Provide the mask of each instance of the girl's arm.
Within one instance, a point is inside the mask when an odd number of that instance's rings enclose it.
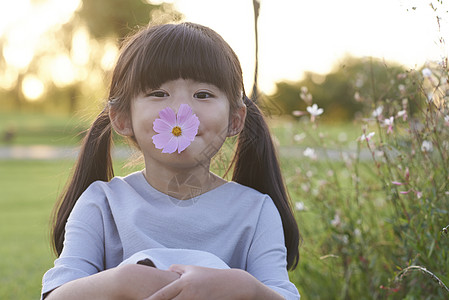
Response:
[[[45,299],[47,300],[62,299],[66,300],[77,299],[139,299],[143,299],[150,296],[155,292],[179,278],[179,274],[174,272],[161,270],[146,266],[134,264],[120,266],[93,275],[71,281],[53,290]]]
[[[185,265],[173,265],[168,269],[179,274],[180,278],[170,284],[159,290],[146,300],[166,300],[175,298],[178,299],[194,299],[198,300],[215,299],[230,299],[234,300],[243,299],[247,300],[254,299],[262,300],[267,299],[271,300],[284,299],[284,297],[268,287],[244,270],[236,269],[213,269],[201,267]]]

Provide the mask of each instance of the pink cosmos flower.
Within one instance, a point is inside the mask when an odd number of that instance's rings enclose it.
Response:
[[[153,143],[157,149],[162,149],[162,153],[172,153],[176,151],[180,153],[188,147],[194,139],[198,132],[199,125],[200,123],[198,118],[192,111],[191,107],[186,104],[181,104],[176,115],[174,111],[169,107],[164,109],[159,112],[159,118],[153,122],[153,129],[157,134],[152,137]]]

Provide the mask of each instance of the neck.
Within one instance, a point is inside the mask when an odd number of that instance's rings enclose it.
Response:
[[[185,168],[178,168],[174,167],[170,168],[166,166],[160,166],[157,162],[153,161],[151,162],[145,162],[145,166],[144,175],[148,183],[154,188],[163,193],[180,200],[186,200],[194,197],[211,190],[227,182],[226,181],[209,171],[209,166],[205,166],[200,164],[193,167]]]

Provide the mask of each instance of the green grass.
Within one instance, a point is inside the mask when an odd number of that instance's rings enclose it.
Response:
[[[49,214],[57,192],[61,187],[69,166],[68,162],[14,161],[0,161],[0,189],[2,193],[0,204],[0,238],[2,242],[0,253],[0,295],[0,299],[38,299],[40,290],[40,275],[53,261],[48,245],[48,226]]]
[[[1,242],[0,253],[0,299],[38,299],[40,294],[42,274],[52,266],[54,258],[49,245],[49,217],[58,192],[62,190],[73,163],[72,161],[44,161],[0,160],[0,189],[1,193],[0,202],[0,238]],[[122,175],[131,171],[120,169],[124,162],[118,162],[115,167],[117,175]]]
[[[34,114],[32,113],[20,113],[16,112],[12,113],[0,112],[0,145],[34,145],[38,144],[45,145],[74,145],[80,142],[81,137],[79,133],[87,129],[88,123],[87,119],[80,116],[69,117],[62,115]],[[14,137],[8,143],[4,138],[6,132],[11,131]]]

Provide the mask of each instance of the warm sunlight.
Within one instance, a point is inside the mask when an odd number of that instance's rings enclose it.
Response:
[[[43,45],[45,42],[44,34],[54,27],[65,23],[72,17],[73,13],[80,4],[80,0],[59,1],[55,0],[41,1],[18,0],[14,1],[4,1],[0,2],[0,38],[4,39],[3,55],[9,67],[8,73],[14,73],[26,71],[37,50],[43,47],[48,47],[51,45]]]
[[[22,83],[22,90],[26,98],[30,101],[34,101],[39,100],[39,99],[42,95],[43,94],[45,89],[44,85],[40,79],[33,75],[26,75]]]
[[[428,60],[438,60],[448,52],[439,41],[440,37],[448,34],[447,11],[438,24],[435,13],[428,5],[416,0],[387,0],[365,1],[352,0],[338,1],[327,0],[322,1],[261,0],[259,23],[259,83],[262,90],[269,93],[273,91],[275,82],[282,80],[299,80],[306,71],[326,73],[347,54],[358,56],[375,56],[390,61],[396,61],[407,67],[414,68],[422,66]],[[4,38],[3,54],[8,65],[20,72],[27,68],[35,53],[43,42],[43,33],[69,20],[75,11],[81,4],[81,0],[53,0],[41,1],[17,0],[0,3],[0,37]],[[247,89],[252,85],[254,66],[254,30],[252,1],[231,0],[227,1],[183,0],[170,0],[185,17],[185,20],[201,23],[212,28],[218,32],[229,42],[240,58],[243,68]],[[87,30],[81,27],[74,36],[71,57],[57,57],[57,63],[51,67],[51,76],[58,86],[64,86],[79,78],[74,67],[86,64],[92,51]],[[117,52],[116,46],[107,44],[104,49],[106,50],[100,62],[103,69],[108,70],[114,62]],[[152,1],[159,4],[163,1]]]
[[[76,76],[74,67],[72,62],[68,56],[63,54],[61,54],[54,58],[53,62],[51,66],[51,73],[52,79],[56,86],[60,87],[64,87],[68,85],[74,81]]]
[[[104,47],[104,52],[103,56],[101,60],[101,67],[105,70],[107,71],[112,69],[114,65],[116,58],[118,54],[118,50],[117,45],[111,42],[107,42]]]

